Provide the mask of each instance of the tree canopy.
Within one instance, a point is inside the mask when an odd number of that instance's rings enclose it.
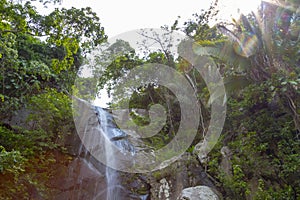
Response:
[[[158,149],[166,145],[175,137],[179,127],[182,114],[179,101],[172,91],[154,81],[131,89],[130,93],[118,93],[118,86],[127,83],[126,78],[130,71],[137,66],[151,64],[166,65],[182,74],[194,90],[199,105],[188,105],[200,111],[200,125],[195,139],[187,151],[200,156],[197,148],[206,135],[211,116],[211,102],[218,98],[218,92],[210,94],[209,87],[195,66],[182,57],[172,54],[169,36],[176,31],[181,31],[184,35],[193,40],[192,51],[199,59],[203,55],[209,56],[216,65],[223,79],[226,91],[227,116],[224,128],[216,146],[204,159],[199,158],[206,171],[212,178],[225,199],[298,199],[300,192],[300,148],[300,50],[299,2],[295,0],[279,1],[275,4],[263,1],[258,11],[241,16],[230,23],[219,23],[213,26],[210,23],[218,13],[216,0],[207,11],[196,14],[180,28],[178,18],[172,25],[161,27],[165,32],[162,38],[155,31],[139,33],[146,39],[158,44],[161,49],[153,51],[144,44],[140,44],[143,56],[126,41],[120,40],[106,46],[106,51],[99,55],[94,50],[108,41],[99,18],[89,7],[85,8],[55,9],[48,15],[43,15],[32,5],[32,1],[18,1],[0,0],[0,173],[4,175],[0,177],[0,198],[15,199],[19,197],[30,198],[30,187],[35,184],[39,186],[41,196],[47,199],[50,194],[45,183],[52,174],[46,168],[55,161],[55,152],[63,152],[64,163],[75,158],[67,153],[63,144],[67,136],[75,133],[72,115],[71,94],[77,94],[81,98],[92,102],[104,87],[112,97],[109,108],[120,109],[129,101],[131,122],[139,126],[147,126],[150,122],[150,113],[140,113],[141,109],[149,110],[152,105],[159,104],[165,108],[167,118],[165,124],[158,134],[142,140],[151,148]],[[24,126],[14,126],[9,123],[12,117],[23,109],[30,110]],[[90,77],[78,76],[82,65],[88,66],[92,73]],[[222,168],[225,157],[230,162],[229,171]],[[59,0],[46,1],[40,0],[43,5],[59,3]],[[188,44],[183,41],[180,45]],[[22,176],[22,181],[17,179]]]
[[[27,97],[37,94],[42,93],[48,88],[54,88],[58,90],[71,93],[72,85],[77,72],[82,63],[82,60],[89,51],[106,40],[106,36],[97,16],[90,8],[86,8],[78,9],[74,8],[68,9],[56,9],[47,16],[39,14],[34,6],[28,1],[22,4],[11,1],[2,0],[0,6],[1,14],[0,31],[1,35],[0,46],[1,44],[0,61],[1,69],[0,76],[1,86],[0,90],[1,104],[1,112],[11,114],[5,111],[9,110],[13,111],[21,106],[25,103]],[[1,119],[8,116],[2,115]]]

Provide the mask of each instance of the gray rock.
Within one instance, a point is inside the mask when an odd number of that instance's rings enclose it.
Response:
[[[219,198],[217,194],[209,187],[205,186],[195,186],[197,187],[192,187],[183,189],[180,196],[176,199],[179,200],[219,200]]]
[[[232,177],[232,164],[231,160],[232,156],[232,153],[228,146],[223,146],[221,149],[222,158],[220,166],[222,172],[223,171],[226,175],[226,176],[231,177]]]

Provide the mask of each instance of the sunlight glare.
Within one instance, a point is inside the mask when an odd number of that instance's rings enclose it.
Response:
[[[222,18],[223,19],[238,19],[241,13],[242,14],[246,15],[252,12],[256,12],[261,2],[261,0],[220,0],[219,3],[220,15]]]

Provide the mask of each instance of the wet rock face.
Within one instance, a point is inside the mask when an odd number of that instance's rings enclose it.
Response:
[[[101,173],[88,162],[81,158],[75,158],[69,165],[65,166],[59,165],[54,169],[53,176],[49,181],[48,185],[53,191],[51,196],[55,199],[59,200],[72,199],[92,199],[99,194],[100,197],[102,192],[104,196],[105,194],[106,185],[105,178]]]
[[[180,195],[177,199],[178,200],[219,200],[219,198],[217,194],[209,187],[205,186],[195,186],[197,187],[192,187],[183,189]]]
[[[90,162],[85,159],[80,157],[75,159],[67,165],[61,165],[51,166],[52,171],[52,176],[48,182],[47,186],[51,191],[48,199],[63,200],[71,200],[75,199],[80,200],[107,200],[107,192],[108,190],[107,181],[105,177],[105,173],[103,174]],[[130,191],[121,185],[114,188],[114,191],[123,195],[118,198],[118,200],[126,200],[130,199]],[[139,200],[139,198],[136,199]]]

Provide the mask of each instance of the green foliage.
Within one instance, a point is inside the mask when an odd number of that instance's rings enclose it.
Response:
[[[19,128],[14,130],[10,130],[3,127],[0,127],[0,145],[2,145],[6,149],[10,151],[17,151],[21,153],[21,155],[26,156],[26,157],[35,155],[37,153],[46,149],[52,149],[56,147],[56,146],[51,140],[52,135],[48,133],[44,130],[27,130]]]
[[[208,25],[210,21],[211,20],[218,14],[218,10],[216,9],[218,4],[217,0],[213,2],[212,3],[209,9],[205,11],[203,9],[201,13],[202,14],[194,14],[194,20],[190,20],[184,23],[184,27],[183,30],[187,36],[193,37],[196,41],[202,41],[201,43],[206,40],[208,42],[205,42],[211,44],[215,41],[221,38],[223,36],[217,32],[216,27],[212,28]]]
[[[57,172],[62,173],[58,170],[60,170],[64,167],[69,164],[72,159],[71,157],[65,154],[61,154],[59,157],[55,156],[57,153],[41,151],[33,157],[26,159],[22,164],[22,170],[17,173],[12,171],[14,166],[10,165],[8,170],[1,174],[0,179],[0,199],[33,199],[37,197],[43,199],[52,199],[51,193],[56,192],[52,187],[53,182],[51,182],[55,176],[54,176]]]
[[[233,154],[231,161],[233,169],[233,173],[232,177],[224,174],[218,165],[222,159],[220,153],[213,151],[211,161],[209,164],[209,171],[218,177],[226,194],[229,199],[243,199],[249,196],[259,199],[293,199],[295,195],[299,192],[299,169],[300,142],[293,121],[293,115],[286,106],[284,99],[280,99],[289,89],[283,89],[287,86],[281,84],[283,79],[274,78],[269,81],[259,84],[251,84],[240,93],[229,100],[228,105],[228,117],[225,128],[223,142],[232,150]],[[253,190],[253,181],[259,185],[258,190]],[[287,87],[293,87],[292,84]]]
[[[10,199],[29,198],[28,190],[29,191],[32,183],[37,182],[36,177],[38,171],[45,168],[44,163],[47,163],[46,166],[49,167],[49,163],[53,162],[53,158],[49,156],[43,157],[45,151],[57,147],[54,143],[49,140],[49,135],[45,131],[41,130],[25,130],[20,128],[12,129],[5,128],[4,126],[0,126],[0,150],[1,148],[0,157],[0,192],[0,199]],[[39,184],[37,188],[43,187],[42,181],[39,181]],[[48,179],[45,176],[44,181]]]
[[[126,76],[130,69],[132,69],[137,66],[142,64],[143,62],[139,59],[135,53],[128,53],[130,54],[121,55],[116,57],[107,67],[101,76],[99,76],[99,80],[98,87],[102,89],[105,85],[107,88],[109,93],[116,85],[121,83],[122,79],[122,77]]]
[[[21,4],[15,1],[1,0],[0,13],[0,83],[0,97],[2,102],[0,106],[1,113],[11,113],[24,105],[30,96],[37,94],[42,93],[45,88],[54,88],[61,91],[70,92],[76,75],[83,58],[88,51],[106,40],[103,27],[100,24],[99,19],[94,12],[90,8],[74,9],[56,9],[47,16],[39,14],[34,6],[28,1]],[[11,116],[6,114],[0,117],[1,121],[2,120]],[[6,112],[7,110],[11,110],[12,112]]]
[[[300,3],[286,1],[282,7],[263,2],[263,6],[257,15],[242,16],[238,21],[234,21],[235,27],[230,30],[221,25],[217,28],[230,39],[224,42],[221,50],[227,54],[222,53],[216,61],[220,63],[221,69],[225,77],[226,88],[230,95],[227,112],[228,116],[224,129],[224,137],[220,141],[221,145],[227,145],[232,152],[230,159],[232,167],[232,175],[226,174],[218,167],[224,157],[218,152],[219,148],[212,152],[209,164],[208,171],[220,181],[225,198],[230,199],[299,199],[299,165],[300,147],[299,133],[300,129],[299,122],[299,62],[299,32],[296,24],[300,15],[296,11]],[[249,47],[249,41],[254,43]],[[263,22],[267,26],[260,26]]]
[[[94,77],[87,77],[83,78],[81,77],[77,77],[75,84],[75,86],[73,86],[73,95],[77,97],[85,100],[89,102],[93,102],[94,101],[96,97],[98,92],[97,87],[97,79]]]
[[[228,195],[229,196],[233,199],[245,199],[246,196],[249,192],[247,188],[247,183],[245,177],[245,175],[243,171],[239,165],[233,165],[233,177],[231,178],[224,178],[224,188]]]
[[[32,123],[32,126],[36,129],[44,130],[48,133],[48,137],[54,142],[63,139],[63,135],[72,133],[74,127],[73,122],[72,114],[71,101],[70,97],[61,92],[57,92],[56,90],[52,89],[47,89],[44,93],[31,97],[29,101],[28,107],[31,111],[31,114],[29,116],[28,121]]]
[[[25,160],[25,159],[21,154],[19,151],[15,151],[15,150],[8,152],[6,150],[3,146],[0,146],[0,173],[6,172],[10,172],[16,174],[17,174],[20,172],[24,171],[24,168],[22,168],[22,165]]]
[[[106,40],[106,36],[104,34],[104,28],[100,26],[99,17],[92,10],[90,7],[78,9],[73,7],[70,9],[57,9],[44,18],[42,18],[39,22],[42,29],[36,29],[32,28],[37,35],[41,35],[44,34],[49,35],[48,42],[52,43],[56,43],[57,46],[62,46],[66,48],[68,55],[76,52],[78,47],[71,42],[81,41],[80,46],[85,52],[92,48],[102,43]]]
[[[76,75],[83,59],[90,50],[106,40],[106,36],[98,18],[91,8],[56,9],[48,15],[39,14],[30,1],[16,1],[0,0],[0,123],[0,199],[31,199],[32,188],[36,189],[39,197],[33,198],[49,199],[50,189],[46,184],[52,172],[48,167],[57,161],[51,151],[63,151],[62,144],[66,135],[74,131],[70,97],[66,94],[71,93]],[[6,124],[10,119],[21,108],[31,112],[27,122],[27,129],[18,127],[12,127]],[[57,3],[61,0],[52,0],[48,1],[40,0],[45,6],[49,3]],[[65,155],[64,160],[70,160]]]
[[[65,152],[61,142],[67,134],[73,131],[70,102],[70,98],[64,94],[58,92],[53,89],[49,89],[46,93],[33,96],[30,101],[29,107],[32,108],[29,120],[32,130],[27,130],[23,128],[15,127],[6,128],[0,125],[0,138],[1,154],[0,164],[1,170],[0,183],[0,199],[29,199],[31,193],[33,187],[41,198],[48,200],[51,190],[47,184],[52,175],[53,170],[49,167],[58,162],[52,152],[59,151]],[[71,158],[63,153],[63,162],[68,162]]]

